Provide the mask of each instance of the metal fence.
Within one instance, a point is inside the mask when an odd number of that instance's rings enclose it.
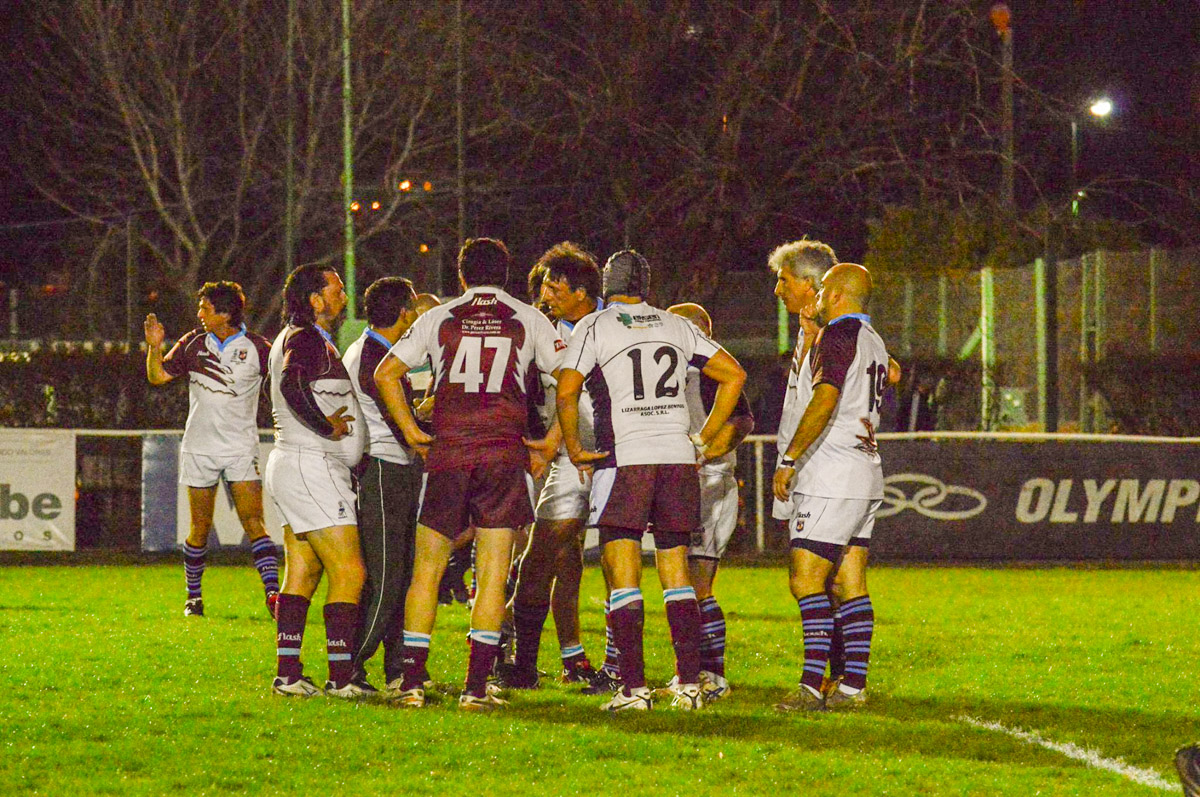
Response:
[[[1116,349],[1141,354],[1200,352],[1200,316],[1195,309],[1200,273],[1200,248],[1122,252],[1099,251],[1057,263],[1058,405],[1061,431],[1106,431],[1102,401],[1084,389],[1083,376],[1089,365]],[[876,271],[872,318],[892,353],[899,357],[978,357],[981,286],[979,271],[947,271],[916,274]],[[1038,280],[1045,264],[1035,262],[1024,267],[994,271],[996,381],[1000,395],[1000,428],[1032,431],[1045,429],[1038,399],[1040,362],[1037,315],[1039,292]],[[947,408],[943,429],[979,429],[978,391]]]

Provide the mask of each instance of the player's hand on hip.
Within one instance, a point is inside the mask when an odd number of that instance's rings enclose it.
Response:
[[[586,477],[591,476],[594,470],[594,463],[605,459],[609,456],[609,452],[589,451],[581,448],[574,452],[570,452],[570,459],[577,469],[579,473],[580,484],[586,484]]]
[[[162,346],[165,338],[165,331],[163,326],[158,320],[154,313],[149,313],[144,322],[144,330],[145,340],[148,346],[157,348]]]
[[[412,429],[403,430],[406,444],[423,458],[427,460],[431,444],[434,440],[433,436],[414,426]]]
[[[331,439],[336,441],[340,440],[349,435],[352,431],[351,422],[355,420],[355,417],[344,414],[348,408],[343,406],[334,411],[327,419],[333,427]]]
[[[421,399],[415,400],[413,406],[414,417],[419,421],[424,422],[428,422],[432,419],[434,403],[434,397],[430,396]]]
[[[552,446],[552,442],[544,438],[535,440],[522,437],[523,442],[529,451],[530,461],[530,473],[536,479],[542,478],[557,452],[556,447]]]
[[[773,493],[775,497],[781,501],[787,501],[790,495],[791,490],[791,486],[795,476],[795,468],[781,465],[775,470],[773,481]]]

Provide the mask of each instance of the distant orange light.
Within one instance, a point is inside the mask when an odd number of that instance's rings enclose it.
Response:
[[[418,250],[420,253],[424,254],[429,252],[429,246],[423,243],[419,245]]]
[[[433,186],[430,181],[425,181],[423,184],[423,189],[427,192],[432,191]]]
[[[405,180],[399,183],[398,188],[401,191],[407,191],[411,190],[412,184],[410,180]]]
[[[352,212],[358,212],[361,208],[361,204],[357,201],[351,202],[350,208]]]
[[[371,205],[371,209],[374,210],[379,210],[382,204],[378,201],[373,201]]]

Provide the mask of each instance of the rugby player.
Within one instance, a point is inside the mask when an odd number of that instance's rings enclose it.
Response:
[[[714,593],[714,582],[719,564],[737,525],[739,496],[736,476],[737,448],[754,427],[753,415],[744,393],[739,396],[737,408],[702,454],[700,471],[701,501],[701,531],[692,539],[688,555],[689,572],[699,606],[701,626],[700,658],[700,681],[707,703],[728,695],[731,687],[725,675],[726,628],[724,614]],[[689,368],[685,393],[691,420],[691,431],[698,434],[713,404],[718,383],[696,370]],[[712,338],[712,321],[707,311],[699,304],[683,303],[669,307],[668,311],[691,321],[708,337]]]
[[[260,390],[267,371],[268,340],[245,329],[243,318],[245,299],[240,285],[234,282],[206,282],[197,292],[200,327],[184,335],[164,358],[163,350],[165,331],[155,314],[149,314],[144,321],[147,378],[152,385],[161,385],[187,374],[189,386],[189,412],[181,445],[179,482],[188,487],[190,529],[183,547],[187,593],[184,616],[204,616],[202,581],[218,483],[223,477],[230,490],[239,519],[251,543],[252,557],[264,589],[268,612],[273,614],[279,591],[276,547],[264,528],[258,455],[257,409]]]
[[[792,548],[789,584],[800,608],[805,644],[805,662],[798,691],[775,706],[782,711],[810,711],[864,704],[874,616],[866,585],[866,552],[882,496],[882,468],[875,437],[882,391],[887,387],[891,361],[866,312],[872,290],[869,272],[858,264],[840,263],[825,273],[817,299],[815,319],[822,328],[802,363],[796,384],[812,384],[811,396],[783,453],[773,479],[773,493],[780,502],[790,502],[789,534]],[[842,681],[826,698],[822,687],[834,625],[833,605],[827,592],[827,579],[840,567],[845,669]],[[852,558],[848,549],[862,550]]]
[[[359,605],[360,638],[355,645],[355,681],[365,689],[375,691],[366,679],[365,665],[382,643],[384,650],[384,671],[389,693],[398,692],[402,670],[403,604],[411,576],[422,467],[421,460],[403,443],[403,436],[379,398],[374,379],[375,368],[399,338],[431,303],[420,303],[409,279],[385,276],[368,287],[364,295],[364,310],[368,325],[361,337],[349,346],[342,360],[353,385],[368,435],[366,455],[358,471],[358,532],[367,575]]]
[[[500,649],[500,629],[505,607],[504,585],[510,567],[515,530],[534,520],[527,481],[530,456],[523,441],[528,415],[526,372],[535,367],[556,377],[564,346],[550,322],[534,308],[512,297],[501,287],[507,282],[510,256],[500,240],[481,238],[467,240],[457,258],[464,295],[424,314],[377,367],[375,377],[380,394],[411,448],[428,453],[413,578],[405,604],[404,663],[399,705],[423,707],[430,637],[436,620],[438,587],[455,539],[471,525],[476,527],[477,592],[472,610],[468,672],[459,707],[468,710],[490,710],[507,704],[486,685]],[[400,380],[407,371],[431,357],[434,369],[433,436],[418,429]]]
[[[303,671],[300,657],[309,604],[323,573],[329,575],[324,613],[329,671],[324,693],[331,697],[360,698],[370,693],[355,681],[353,657],[358,625],[358,602],[365,575],[357,531],[356,502],[351,471],[361,460],[367,436],[363,424],[352,423],[362,415],[353,385],[333,343],[332,333],[347,301],[342,281],[334,269],[318,264],[306,264],[291,272],[284,286],[283,328],[272,344],[269,357],[270,384],[276,443],[267,461],[266,486],[283,522],[286,564],[284,586],[277,605],[277,675],[271,688],[278,695],[307,697],[321,693]]]
[[[591,683],[597,673],[588,661],[580,636],[578,606],[584,524],[588,516],[590,482],[578,472],[559,443],[562,435],[553,427],[546,438],[552,449],[547,454],[553,458],[537,503],[535,524],[523,557],[512,605],[516,639],[516,656],[512,671],[504,675],[503,683],[514,688],[536,688],[538,681],[537,661],[541,635],[547,615],[553,608],[562,664],[563,683]],[[530,282],[538,282],[540,301],[557,321],[557,332],[563,340],[569,338],[577,322],[603,306],[599,298],[601,277],[595,258],[573,242],[561,242],[545,252],[531,271]],[[580,433],[584,447],[593,447],[591,400],[584,391],[580,403]],[[554,393],[551,385],[547,388],[552,426]]]
[[[623,687],[602,707],[609,711],[646,710],[653,706],[652,692],[646,685],[642,652],[641,537],[652,522],[658,567],[677,664],[673,705],[685,709],[702,708],[704,700],[699,681],[699,610],[687,568],[687,549],[692,533],[700,527],[699,480],[696,469],[697,449],[689,435],[690,416],[683,393],[689,364],[719,382],[712,412],[695,440],[701,448],[711,443],[734,409],[746,375],[733,357],[683,319],[647,305],[651,269],[643,256],[629,249],[610,256],[604,268],[602,293],[608,307],[579,321],[570,341],[558,384],[557,406],[564,443],[574,465],[585,475],[594,470],[589,523],[599,527],[604,559],[612,585],[609,614],[619,658]],[[579,435],[579,399],[585,379],[592,399],[598,452],[585,449]]]

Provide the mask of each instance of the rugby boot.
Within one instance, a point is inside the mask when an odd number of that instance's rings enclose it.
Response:
[[[825,705],[828,710],[841,709],[855,709],[866,705],[868,698],[866,688],[850,694],[842,687],[837,687],[825,697]]]
[[[202,598],[190,598],[185,603],[184,616],[204,617],[204,606]]]
[[[631,690],[619,689],[611,700],[602,706],[602,710],[615,713],[628,710],[645,711],[653,709],[653,692],[648,686]]]
[[[787,696],[783,701],[776,703],[774,707],[778,712],[826,712],[825,700],[822,696],[801,683],[797,691]]]
[[[720,699],[728,695],[732,688],[729,682],[724,676],[708,671],[701,671],[699,675],[699,681],[704,694],[704,698],[706,703]]]
[[[313,697],[322,695],[321,691],[309,677],[303,675],[297,678],[289,679],[282,677],[275,677],[272,684],[272,693],[284,697]]]
[[[587,659],[583,659],[581,662],[569,667],[564,667],[561,677],[561,682],[565,684],[582,683],[589,684],[596,678],[598,671],[594,669]]]
[[[581,690],[581,694],[588,695],[597,695],[613,693],[619,690],[621,686],[621,682],[619,678],[614,678],[606,669],[601,669],[595,674],[586,687]]]
[[[364,681],[352,680],[340,685],[332,681],[326,681],[324,691],[326,696],[352,700],[365,700],[374,698],[378,696],[378,690]]]
[[[1177,750],[1175,756],[1175,765],[1180,778],[1185,797],[1200,797],[1200,744],[1194,744]]]

